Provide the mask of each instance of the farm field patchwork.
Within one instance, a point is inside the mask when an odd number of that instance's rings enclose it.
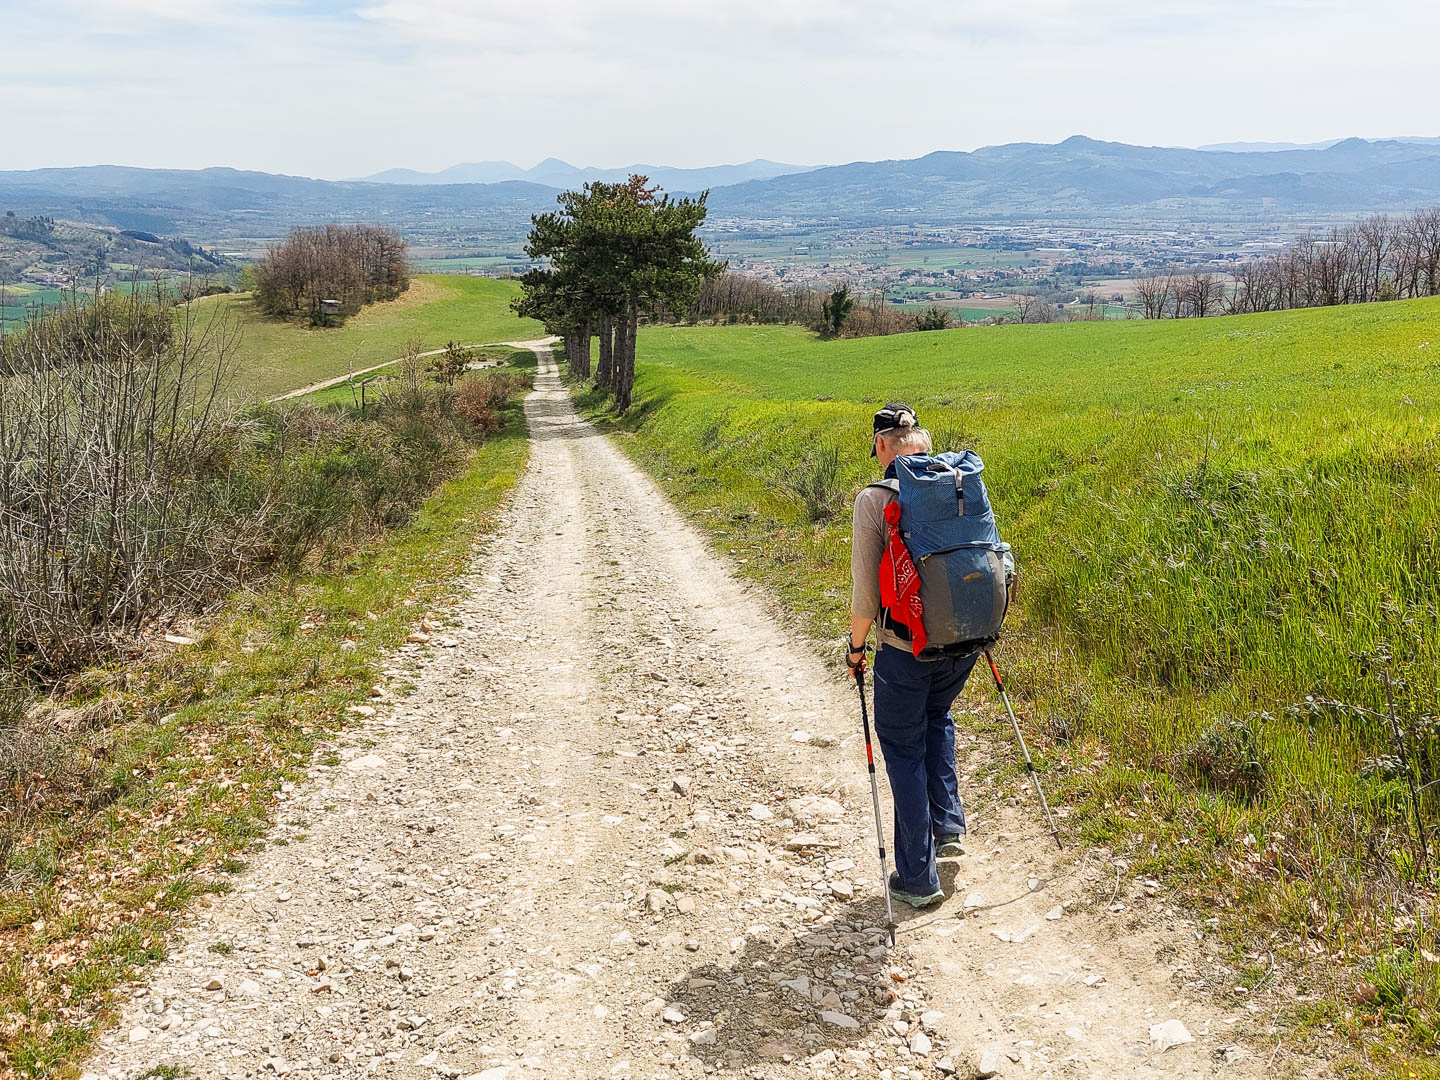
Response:
[[[1234,942],[1239,984],[1265,969],[1244,955],[1265,932],[1279,930],[1297,956],[1343,959],[1307,969],[1318,985],[1359,972],[1380,994],[1370,1011],[1331,996],[1305,1016],[1378,1036],[1400,1054],[1434,1045],[1439,1017],[1433,887],[1413,836],[1405,770],[1423,784],[1440,778],[1440,686],[1440,301],[1426,300],[1200,320],[980,328],[825,343],[794,327],[652,328],[641,333],[635,409],[619,425],[623,442],[748,573],[771,584],[821,637],[839,642],[848,612],[849,498],[871,477],[870,414],[887,399],[911,402],[941,448],[974,447],[984,456],[998,518],[1022,565],[1021,600],[1002,650],[1026,720],[1070,813],[1068,828],[1126,854],[1132,871],[1158,874],[1201,906],[1249,912],[1216,928]],[[1405,745],[1394,747],[1386,720],[1335,704],[1385,711],[1381,669],[1393,675]],[[1439,784],[1421,797],[1428,821],[1440,811]]]
[[[0,304],[0,330],[16,327],[24,323],[36,309],[55,307],[63,303],[68,295],[67,290],[27,284],[7,284],[4,289],[3,304]]]

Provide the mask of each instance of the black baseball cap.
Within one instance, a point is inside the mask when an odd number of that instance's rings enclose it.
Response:
[[[873,436],[900,428],[908,428],[919,427],[918,418],[913,408],[903,403],[893,402],[887,404],[874,414],[871,450],[871,456],[877,456]]]

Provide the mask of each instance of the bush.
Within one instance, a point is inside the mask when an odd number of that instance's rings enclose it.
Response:
[[[521,377],[499,372],[491,372],[462,380],[456,392],[456,412],[482,434],[493,434],[501,425],[501,411],[517,388],[517,381],[522,384],[526,381]]]
[[[840,466],[840,453],[834,446],[811,449],[796,463],[784,466],[778,478],[778,487],[790,494],[804,507],[808,521],[814,524],[828,521],[844,509],[846,498],[839,484]]]
[[[436,381],[448,386],[453,386],[466,370],[474,355],[472,351],[464,348],[452,340],[448,342],[445,350],[431,358],[429,368]]]
[[[0,668],[51,681],[93,661],[130,650],[142,630],[204,607],[245,579],[271,566],[294,568],[312,557],[329,558],[375,532],[405,523],[432,490],[459,469],[473,435],[497,432],[518,377],[497,372],[461,381],[461,391],[427,381],[418,360],[402,364],[399,376],[385,381],[371,416],[304,406],[265,406],[241,416],[223,406],[232,336],[217,312],[205,326],[177,313],[162,299],[128,295],[68,306],[0,340]]]
[[[1261,758],[1256,731],[1252,724],[1222,717],[1204,731],[1196,741],[1181,753],[1182,765],[1189,775],[1206,787],[1252,798],[1262,791],[1266,782],[1266,771]]]
[[[133,293],[71,303],[0,340],[0,660],[23,669],[55,674],[105,652],[174,605],[197,607],[233,584],[254,554],[255,537],[236,502],[231,465],[244,451],[249,428],[223,405],[233,334],[217,313],[202,325],[189,314],[179,319],[163,297]]]
[[[926,331],[943,330],[950,328],[950,313],[948,309],[938,305],[933,305],[916,316],[915,330],[922,332]]]

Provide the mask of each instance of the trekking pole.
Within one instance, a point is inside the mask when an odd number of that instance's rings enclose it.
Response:
[[[1029,773],[1047,819],[1053,837],[1059,849],[1063,849],[1057,825],[1049,807],[1038,776],[1000,674],[988,646],[983,651],[1010,719],[1022,753],[1026,770]]]
[[[881,887],[885,897],[889,941],[892,948],[896,943],[896,926],[889,882],[889,876],[874,759],[870,726],[865,692],[863,667],[854,668],[854,675],[860,699],[868,772],[877,832],[879,859],[882,873]]]

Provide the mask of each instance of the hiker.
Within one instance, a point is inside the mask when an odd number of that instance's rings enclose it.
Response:
[[[877,641],[874,665],[874,722],[893,796],[895,866],[887,885],[893,898],[923,908],[943,900],[936,859],[964,855],[965,816],[957,781],[951,704],[962,690],[979,655],[979,639],[997,632],[1007,603],[1008,546],[1000,543],[979,472],[984,466],[973,452],[932,456],[932,439],[908,404],[891,403],[874,414],[871,453],[884,470],[885,481],[865,487],[856,498],[853,511],[851,633],[846,667],[863,677],[867,637],[874,626]],[[929,500],[915,512],[920,525],[903,543],[899,516],[910,498]],[[950,558],[969,560],[950,585],[943,580]],[[922,621],[919,586],[924,578],[931,608]],[[940,556],[919,573],[926,552]],[[896,582],[909,589],[908,599],[897,595]]]

